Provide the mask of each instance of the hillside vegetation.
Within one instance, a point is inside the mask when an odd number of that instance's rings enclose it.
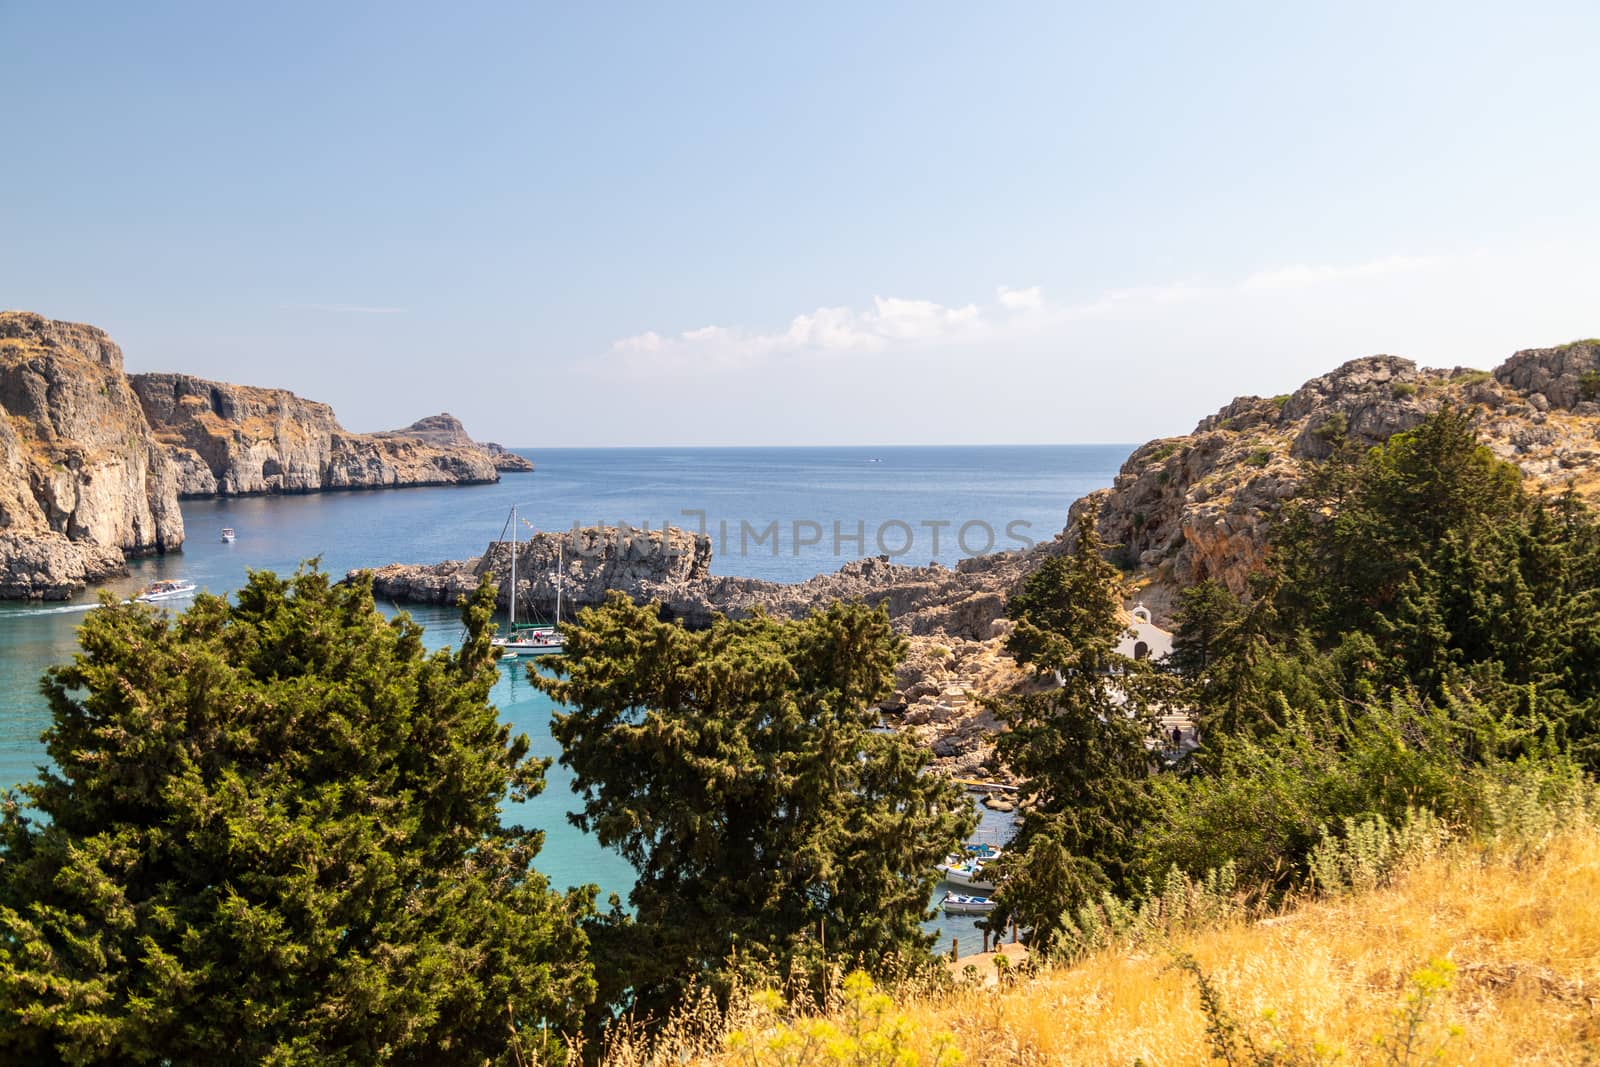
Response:
[[[905,995],[893,1004],[837,995],[833,1014],[784,1020],[753,997],[716,1030],[679,1029],[676,1050],[709,1064],[786,1063],[1144,1064],[1165,1067],[1215,1064],[1584,1064],[1600,1059],[1600,832],[1588,820],[1519,844],[1504,838],[1415,857],[1377,886],[1306,901],[1252,922],[1240,916],[1167,935],[1148,928],[1071,962],[1045,965],[1036,975],[1003,978],[998,987],[970,979],[951,991]],[[639,1049],[619,1048],[610,1056],[613,1064],[637,1063]],[[1197,974],[1212,993],[1209,1006]]]

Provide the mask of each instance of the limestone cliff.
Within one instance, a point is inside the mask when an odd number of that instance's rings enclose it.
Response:
[[[1308,382],[1292,394],[1272,398],[1240,397],[1200,423],[1190,435],[1154,440],[1137,449],[1124,464],[1113,487],[1084,497],[1072,509],[1097,508],[1101,532],[1148,581],[1147,598],[1160,609],[1178,589],[1214,577],[1239,593],[1265,550],[1270,526],[1283,503],[1297,493],[1308,463],[1328,457],[1340,433],[1369,446],[1410,428],[1447,402],[1474,410],[1482,440],[1494,453],[1518,466],[1533,484],[1564,488],[1567,484],[1592,497],[1600,486],[1600,341],[1583,341],[1559,347],[1518,352],[1495,371],[1419,369],[1412,361],[1392,356],[1359,358]]]
[[[232,385],[170,372],[130,375],[132,387],[157,438],[168,448],[180,475],[180,492],[185,496],[240,495],[491,482],[498,480],[499,463],[485,448],[472,441],[452,416],[434,416],[403,430],[372,434],[353,434],[342,428],[329,405],[307,400],[285,390]]]
[[[141,408],[124,375],[121,351],[102,330],[22,312],[0,312],[0,481],[0,598],[63,598],[92,582],[123,573],[125,556],[177,550],[185,537],[178,503],[178,476],[164,448],[155,442]]]
[[[496,469],[501,472],[530,472],[535,469],[532,462],[494,442],[476,442],[466,432],[461,422],[447,413],[424,418],[401,430],[375,435],[381,437],[407,436],[443,447],[479,448],[489,455]]]

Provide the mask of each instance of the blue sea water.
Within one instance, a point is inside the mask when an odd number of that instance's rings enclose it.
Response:
[[[1089,446],[694,449],[550,449],[523,452],[538,465],[533,474],[508,474],[495,485],[187,501],[183,507],[188,539],[181,554],[133,563],[130,578],[105,587],[123,597],[156,578],[183,577],[216,594],[237,589],[249,568],[287,572],[313,556],[333,573],[394,562],[420,563],[475,556],[500,533],[511,504],[541,530],[600,523],[659,528],[664,523],[712,535],[714,572],[793,582],[834,569],[859,556],[890,554],[899,562],[952,564],[963,556],[1050,539],[1063,527],[1072,500],[1111,483],[1129,445]],[[76,650],[75,628],[96,601],[92,591],[66,604],[0,604],[0,788],[31,778],[46,758],[39,736],[49,722],[38,680],[48,664],[67,661]],[[509,819],[547,831],[538,865],[557,887],[590,883],[625,895],[632,870],[568,824],[565,814],[576,807],[568,774],[556,763],[544,794],[505,813]],[[492,699],[515,729],[527,733],[536,756],[560,755],[548,729],[552,703],[530,686],[519,667],[506,666]],[[435,648],[452,643],[460,630],[453,608],[411,607]],[[963,945],[975,946],[970,921],[944,922],[945,934],[964,929]],[[987,815],[984,832],[990,838],[1004,834],[1004,822]],[[218,533],[225,525],[237,529],[238,541],[224,545]]]

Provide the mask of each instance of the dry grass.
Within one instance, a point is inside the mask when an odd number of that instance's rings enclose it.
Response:
[[[1171,965],[1175,952],[1189,953],[1219,990],[1228,1012],[1262,1049],[1294,1053],[1280,1063],[1600,1064],[1600,833],[1592,828],[1566,834],[1532,857],[1492,856],[1480,850],[1461,850],[1423,862],[1387,887],[1361,895],[1317,902],[1253,925],[1234,925],[1183,937],[1166,950],[1112,950],[998,991],[970,987],[900,1003],[918,1053],[934,1054],[938,1034],[953,1034],[967,1064],[1201,1065],[1214,1063],[1196,981]],[[1412,976],[1436,959],[1454,965],[1451,982],[1426,1008],[1413,1055],[1393,1059],[1377,1040],[1392,1037],[1416,984]],[[749,1052],[725,1062],[751,1063]]]

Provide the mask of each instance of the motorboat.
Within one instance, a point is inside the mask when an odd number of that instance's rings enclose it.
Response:
[[[236,531],[230,527],[224,527],[221,531],[221,541],[224,543],[232,543],[236,541]]]
[[[953,858],[937,866],[941,879],[954,885],[990,893],[996,889],[996,884],[989,880],[984,864],[977,862],[952,862]]]
[[[196,590],[196,584],[187,580],[175,579],[173,580],[158,580],[148,585],[133,598],[137,603],[155,603],[192,596]]]
[[[993,911],[997,906],[997,901],[989,897],[947,893],[940,906],[946,915],[971,914],[986,914]]]

